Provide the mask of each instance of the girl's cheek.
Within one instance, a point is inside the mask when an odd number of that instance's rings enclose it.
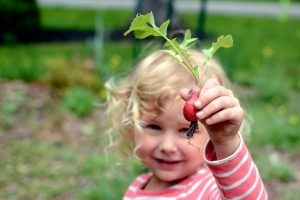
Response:
[[[203,129],[196,133],[194,135],[190,140],[189,143],[191,143],[193,147],[197,147],[197,149],[203,151],[205,146],[205,145],[209,139],[208,133],[206,132],[205,127],[203,131]]]
[[[144,139],[144,133],[140,130],[138,128],[134,128],[133,131],[133,137],[135,146],[138,146],[136,145],[141,144]]]
[[[206,143],[209,139],[209,137],[207,133],[208,132],[201,132],[203,133],[199,133],[193,136],[196,137],[191,141],[195,140],[194,141],[200,148],[204,149],[204,147]]]
[[[135,146],[136,146],[141,143],[142,138],[141,133],[138,133],[134,132],[134,142]]]
[[[146,149],[150,148],[155,145],[156,141],[157,141],[157,137],[154,136],[146,133],[147,132],[140,133],[142,132],[135,132],[134,135],[134,142],[135,146],[140,146],[140,147],[142,150],[146,148]]]

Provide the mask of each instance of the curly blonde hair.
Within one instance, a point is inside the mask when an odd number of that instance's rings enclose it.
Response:
[[[131,155],[134,150],[133,128],[134,126],[139,127],[142,123],[140,119],[141,114],[157,115],[158,113],[162,111],[162,103],[168,98],[178,96],[180,88],[191,87],[193,83],[193,79],[186,69],[172,57],[160,49],[152,53],[143,59],[129,76],[117,82],[111,80],[104,85],[109,92],[109,96],[108,103],[105,115],[105,119],[107,119],[108,133],[114,143],[110,145],[116,145],[118,148],[120,153],[125,156]],[[214,60],[210,60],[204,74],[200,76],[200,89],[207,79],[213,78],[219,81],[221,85],[231,89],[231,85],[221,66]],[[189,51],[191,62],[201,68],[204,62],[207,59],[201,52],[194,50]]]

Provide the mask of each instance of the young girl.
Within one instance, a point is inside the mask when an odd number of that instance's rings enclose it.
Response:
[[[194,106],[198,110],[197,115],[199,127],[193,137],[188,140],[186,134],[190,124],[183,116],[183,106],[189,95],[189,88],[195,86],[191,75],[174,59],[162,51],[156,51],[142,60],[132,74],[118,84],[107,83],[106,86],[111,93],[108,109],[111,121],[111,132],[118,138],[117,142],[123,153],[129,154],[134,152],[150,171],[137,177],[129,187],[125,194],[124,199],[128,200],[133,199],[186,199],[190,200],[197,199],[267,199],[267,194],[257,168],[253,162],[241,135],[244,125],[243,118],[244,112],[230,88],[229,82],[220,66],[214,60],[210,60],[205,74],[199,76],[201,81],[199,88],[201,92]],[[199,52],[192,50],[190,54],[193,63],[201,67],[206,58]]]

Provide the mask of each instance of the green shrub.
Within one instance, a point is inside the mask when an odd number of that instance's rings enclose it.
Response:
[[[31,63],[23,63],[23,65],[21,64],[16,63],[15,65],[5,65],[0,67],[0,77],[5,79],[12,80],[23,80],[29,82],[38,80],[41,76],[45,73],[46,69],[41,67],[37,67],[35,64]]]
[[[76,114],[78,117],[82,117],[86,116],[92,112],[94,107],[94,104],[97,100],[96,96],[89,90],[85,88],[81,87],[72,87],[67,90],[64,96],[63,103],[64,107],[68,109],[70,111]]]
[[[0,28],[0,41],[5,43],[9,42],[26,41],[30,41],[34,40],[37,36],[40,26],[39,12],[37,2],[34,0],[0,0],[0,17],[1,21]]]
[[[82,189],[79,194],[80,198],[78,199],[85,199],[89,200],[100,199],[110,200],[121,199],[129,184],[133,181],[136,176],[142,172],[146,172],[144,166],[138,161],[130,159],[124,160],[120,163],[116,154],[111,152],[106,153],[101,155],[97,155],[93,154],[86,156],[84,161],[82,163],[78,168],[78,172],[80,176],[85,177],[87,183]]]
[[[274,152],[267,152],[269,153],[261,152],[253,152],[252,156],[256,163],[257,167],[259,170],[264,181],[281,180],[279,181],[287,182],[291,181],[295,179],[295,176],[292,168],[289,162],[283,159],[282,158],[277,152],[273,151]]]
[[[16,121],[15,116],[15,114],[19,108],[21,103],[24,101],[25,95],[26,95],[24,91],[17,91],[14,93],[12,93],[8,95],[4,95],[0,96],[0,127],[3,128],[9,128],[13,126]]]
[[[64,62],[61,64],[56,66],[49,70],[47,74],[42,78],[42,82],[48,85],[52,93],[60,95],[62,91],[72,87],[77,87],[75,86],[79,85],[90,90],[94,92],[99,92],[100,86],[101,81],[94,68],[93,69],[89,69],[82,64],[80,60],[79,63],[75,64],[71,62]]]
[[[277,104],[282,103],[286,103],[288,99],[288,93],[290,88],[288,86],[286,82],[287,78],[283,70],[279,68],[272,68],[273,72],[271,76],[270,75],[270,71],[271,67],[266,66],[268,67],[261,67],[261,69],[257,71],[257,75],[252,79],[252,83],[259,93],[262,100],[268,102],[272,102],[275,98]]]

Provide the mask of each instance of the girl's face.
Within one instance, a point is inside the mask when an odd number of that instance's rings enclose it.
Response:
[[[208,135],[204,127],[199,122],[199,132],[195,133],[191,141],[192,145],[188,143],[186,136],[186,132],[188,129],[190,124],[183,116],[182,111],[185,102],[180,98],[175,98],[166,101],[163,107],[164,111],[155,118],[144,115],[140,117],[145,123],[142,128],[142,130],[138,129],[134,129],[134,138],[137,151],[136,152],[138,156],[143,162],[153,173],[153,180],[158,184],[171,185],[196,172],[203,164],[203,151],[205,143],[208,139]]]

